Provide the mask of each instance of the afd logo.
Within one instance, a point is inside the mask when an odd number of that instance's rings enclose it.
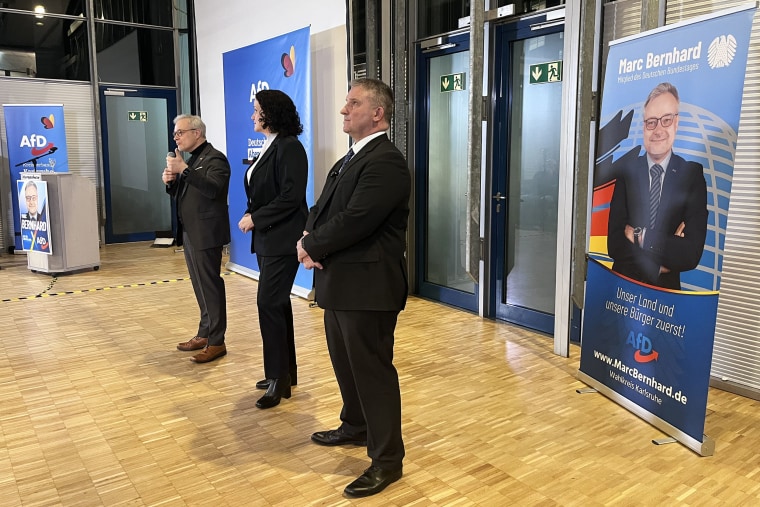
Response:
[[[626,340],[626,344],[631,346],[635,349],[634,358],[635,361],[641,363],[647,363],[658,359],[659,353],[653,349],[652,341],[647,336],[640,332],[636,334],[634,331],[630,331]]]
[[[36,237],[36,242],[40,249],[44,251],[48,249],[49,245],[47,238],[41,236],[37,236],[39,237]]]
[[[269,90],[270,86],[268,82],[260,80],[257,82],[252,82],[250,89],[249,101],[251,104],[255,100],[255,96],[258,91],[265,90]]]
[[[34,134],[30,136],[25,135],[21,138],[20,145],[21,148],[31,148],[32,155],[37,156],[45,154],[50,151],[54,147],[53,143],[49,142],[45,136]]]

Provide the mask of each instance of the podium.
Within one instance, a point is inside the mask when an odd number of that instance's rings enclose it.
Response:
[[[49,254],[33,251],[27,251],[28,269],[32,271],[58,274],[66,272],[91,268],[98,270],[100,265],[97,209],[95,187],[87,178],[68,173],[42,173],[40,180],[47,182],[48,195],[47,208],[49,223],[49,239],[53,253]]]

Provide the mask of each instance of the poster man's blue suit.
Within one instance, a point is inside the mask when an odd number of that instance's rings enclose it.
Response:
[[[704,247],[708,217],[706,184],[701,165],[695,162],[688,162],[673,152],[666,169],[655,226],[649,228],[649,190],[650,186],[649,169],[646,155],[642,155],[633,163],[627,165],[619,172],[610,206],[610,213],[608,225],[608,253],[614,259],[613,270],[630,278],[655,286],[680,290],[680,272],[694,269],[699,263]],[[643,243],[640,247],[631,242],[624,234],[626,224],[636,227],[647,227]],[[686,225],[682,236],[674,235],[682,222]],[[661,266],[670,271],[660,273]]]

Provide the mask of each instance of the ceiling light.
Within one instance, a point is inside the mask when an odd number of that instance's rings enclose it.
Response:
[[[43,18],[45,13],[46,13],[45,7],[41,5],[38,5],[34,7],[34,11],[36,14],[35,18]]]

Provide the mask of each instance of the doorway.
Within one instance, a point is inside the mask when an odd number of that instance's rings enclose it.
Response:
[[[105,200],[106,214],[105,233],[106,243],[118,243],[154,240],[157,232],[167,232],[173,230],[171,203],[161,178],[167,152],[175,150],[172,140],[173,120],[176,115],[176,90],[156,89],[126,89],[102,86],[100,90],[104,167]]]
[[[468,124],[469,42],[467,34],[448,37],[439,44],[421,48],[418,53],[417,98],[417,131],[416,214],[419,218],[416,231],[417,287],[421,296],[472,311],[478,311],[478,286],[467,272],[465,260],[467,211]]]
[[[556,274],[557,227],[562,93],[562,66],[564,43],[564,24],[532,25],[530,19],[496,27],[493,90],[495,104],[492,142],[491,265],[491,314],[500,319],[553,335]]]

